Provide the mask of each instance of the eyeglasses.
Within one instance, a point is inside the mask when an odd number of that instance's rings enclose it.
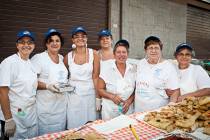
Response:
[[[177,55],[181,57],[185,57],[183,56],[187,57],[191,57],[193,55],[190,53],[184,53],[186,54],[182,53],[178,53]]]
[[[30,40],[28,41],[18,40],[17,43],[23,45],[27,44],[28,45],[33,45],[34,43],[34,41]]]
[[[160,47],[147,47],[147,50],[152,51],[152,50],[159,51],[160,49]]]

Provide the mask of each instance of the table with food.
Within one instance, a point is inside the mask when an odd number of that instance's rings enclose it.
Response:
[[[121,115],[113,119],[107,121],[99,120],[92,122],[86,124],[81,127],[68,130],[60,132],[50,134],[46,134],[32,139],[33,140],[40,140],[44,139],[51,140],[104,140],[108,139],[109,140],[210,140],[210,96],[197,98],[193,97],[184,99],[182,102],[171,105],[166,106],[161,108],[157,110],[146,112],[140,112],[129,115]]]

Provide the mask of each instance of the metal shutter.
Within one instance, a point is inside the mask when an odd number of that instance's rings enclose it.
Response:
[[[70,30],[74,27],[79,26],[83,26],[86,28],[88,35],[88,43],[89,47],[96,49],[98,47],[97,36],[98,31],[102,28],[108,28],[108,0],[51,0],[47,1],[43,0],[6,0],[8,1],[0,0],[0,29],[1,33],[0,38],[0,62],[6,57],[16,52],[16,48],[15,44],[17,32],[23,29],[27,29],[35,33],[36,41],[36,48],[33,53],[40,52],[44,50],[43,41],[44,37],[44,33],[50,28],[55,28],[59,30],[63,35],[65,39],[65,43],[63,48],[61,50],[61,54],[66,54],[69,50],[71,43],[71,39]]]
[[[187,8],[187,42],[191,44],[195,50],[196,58],[203,59],[210,59],[210,11],[208,10],[203,9],[188,5]]]

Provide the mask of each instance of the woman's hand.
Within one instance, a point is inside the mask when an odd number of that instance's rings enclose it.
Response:
[[[123,110],[122,110],[124,114],[128,111],[131,104],[132,104],[132,100],[130,98],[128,99],[127,100],[123,102]]]
[[[124,101],[119,95],[115,94],[113,94],[113,97],[111,99],[114,103],[118,105],[122,102],[124,102]]]
[[[170,90],[172,89],[167,89],[165,90],[167,95],[168,95],[169,98],[170,96],[170,102],[172,102],[176,103],[178,100],[179,95],[180,97],[180,89],[178,88],[179,89]]]

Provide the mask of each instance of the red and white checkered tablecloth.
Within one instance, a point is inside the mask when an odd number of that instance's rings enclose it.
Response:
[[[160,135],[165,134],[165,132],[161,130],[150,125],[143,121],[136,121],[139,122],[135,125],[132,126],[136,129],[136,130],[138,137],[139,135],[140,140],[149,140],[155,137]],[[131,128],[126,127],[126,128],[121,129],[107,135],[101,134],[102,136],[109,140],[135,140],[135,139],[130,129]],[[54,140],[59,137],[64,136],[68,133],[70,133],[78,129],[76,128],[74,129],[72,129],[65,131],[49,134],[47,134],[37,137],[30,139],[33,140]],[[93,122],[88,124],[85,128],[79,131],[82,135],[85,135],[92,132],[98,133],[92,128],[90,127],[87,127],[91,125],[92,124],[98,124],[104,122],[103,120],[97,120]],[[142,114],[140,113],[136,113],[129,116],[130,117],[134,119],[135,119],[137,115]]]

